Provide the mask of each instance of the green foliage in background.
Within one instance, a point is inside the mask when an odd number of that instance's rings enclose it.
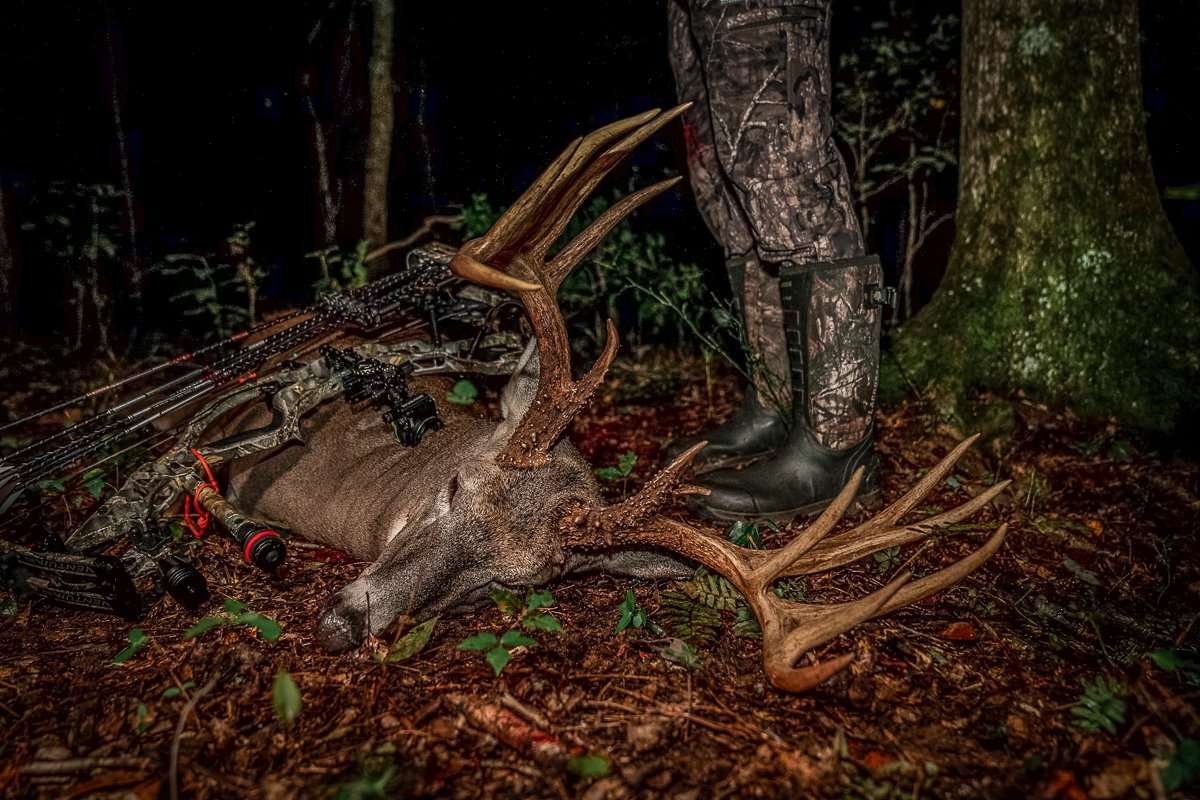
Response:
[[[570,325],[595,348],[604,343],[606,319],[621,320],[634,346],[655,341],[682,346],[687,332],[680,324],[680,317],[690,318],[702,330],[718,330],[714,301],[705,287],[703,270],[694,263],[681,261],[670,254],[665,235],[636,229],[629,218],[618,225],[564,281],[558,298]],[[504,210],[493,205],[486,194],[475,194],[463,210],[465,236],[469,239],[483,234]],[[566,243],[626,195],[618,190],[609,197],[597,196],[584,205],[567,226],[558,244]]]
[[[360,287],[368,281],[367,259],[369,244],[366,240],[360,240],[352,249],[346,250],[333,246],[306,253],[305,258],[315,262],[319,268],[319,275],[313,286],[316,297],[333,292],[337,292]]]
[[[200,324],[200,331],[210,338],[226,338],[254,323],[257,316],[258,295],[265,272],[251,256],[251,233],[256,223],[248,222],[235,225],[220,251],[204,253],[178,253],[168,255],[152,269],[159,279],[168,278],[176,289],[168,298],[182,316],[195,318]]]

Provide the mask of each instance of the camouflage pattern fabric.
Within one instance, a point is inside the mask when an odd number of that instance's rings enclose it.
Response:
[[[732,287],[739,296],[749,346],[756,355],[755,384],[762,397],[777,397],[788,370],[778,290],[778,271],[780,263],[804,263],[862,256],[865,250],[851,200],[848,175],[832,136],[828,39],[831,0],[667,0],[670,54],[680,99],[694,103],[684,117],[690,176],[697,203],[710,230],[725,249]]]
[[[845,449],[858,443],[871,432],[878,374],[881,308],[875,296],[882,285],[882,273],[877,256],[783,268],[780,285],[797,414],[802,413],[819,444],[832,449]]]

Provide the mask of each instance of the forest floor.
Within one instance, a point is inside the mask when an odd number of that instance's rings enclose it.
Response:
[[[1200,462],[1162,453],[1115,426],[1083,421],[1018,398],[983,399],[979,408],[992,430],[915,516],[947,508],[1005,476],[1016,480],[994,505],[931,543],[910,545],[789,586],[793,595],[830,603],[867,594],[906,567],[920,575],[968,553],[1004,520],[1012,529],[1003,549],[955,589],[843,634],[820,651],[822,658],[855,649],[862,657],[828,683],[799,697],[773,690],[764,679],[759,642],[731,610],[680,628],[675,582],[638,582],[597,575],[555,583],[550,609],[563,630],[535,633],[538,645],[517,651],[498,677],[479,653],[458,649],[465,638],[514,626],[498,607],[438,621],[423,649],[398,625],[375,647],[337,656],[323,653],[312,638],[317,608],[361,568],[330,551],[294,546],[288,566],[272,579],[243,564],[226,540],[210,536],[193,551],[216,596],[212,608],[194,614],[164,599],[138,625],[148,639],[139,652],[117,666],[112,660],[127,644],[133,624],[93,614],[0,602],[0,794],[11,797],[298,797],[639,797],[1056,798],[1181,797],[1200,785],[1200,668],[1196,620],[1200,606]],[[639,456],[631,475],[605,487],[615,499],[661,465],[664,442],[720,419],[734,402],[736,381],[726,375],[712,385],[653,368],[617,368],[606,392],[576,424],[572,437],[597,466],[614,464],[627,451]],[[911,400],[880,412],[878,422],[884,499],[894,499],[967,432],[939,420],[922,401]],[[224,625],[189,639],[184,631],[227,598],[282,625],[282,637],[268,642],[250,625]],[[281,670],[289,673],[299,692],[299,714],[289,726],[279,721],[272,691]],[[629,589],[654,625],[613,633]],[[691,636],[691,668],[663,656],[670,636]],[[76,521],[94,500],[76,490],[53,503]],[[417,653],[382,664],[375,654],[398,641]],[[799,528],[762,531],[765,547],[776,547]]]

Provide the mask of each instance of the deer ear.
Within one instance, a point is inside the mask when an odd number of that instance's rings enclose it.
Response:
[[[529,409],[537,391],[540,368],[536,338],[531,338],[526,347],[509,381],[502,392],[500,400],[501,413],[503,421],[502,428],[512,431]]]

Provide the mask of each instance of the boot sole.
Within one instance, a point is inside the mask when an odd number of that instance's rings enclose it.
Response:
[[[834,498],[830,498],[798,507],[765,514],[747,514],[704,505],[700,497],[695,502],[689,503],[689,507],[700,516],[709,519],[724,522],[750,521],[755,522],[767,521],[781,525],[790,523],[799,517],[806,518],[816,516],[827,508]],[[879,489],[870,489],[856,496],[855,504],[868,508],[876,504],[879,498]]]

